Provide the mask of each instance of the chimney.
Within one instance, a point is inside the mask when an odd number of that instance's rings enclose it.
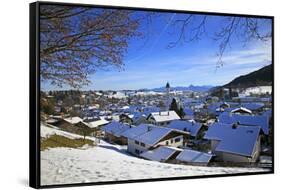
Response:
[[[151,126],[147,126],[147,132],[151,131],[152,130]]]

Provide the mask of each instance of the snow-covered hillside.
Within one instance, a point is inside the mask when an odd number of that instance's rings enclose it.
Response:
[[[272,92],[272,86],[256,86],[258,87],[253,87],[247,88],[241,93],[238,95],[241,97],[246,96],[250,96],[251,94],[255,94],[259,95],[268,93],[271,94]]]
[[[227,174],[232,173],[264,171],[264,169],[254,168],[236,168],[214,167],[205,167],[181,165],[163,163],[141,159],[129,155],[126,151],[126,147],[107,143],[101,140],[98,145],[94,147],[89,147],[85,146],[80,149],[64,148],[57,148],[41,151],[41,184],[43,185],[76,183],[89,182],[114,181],[121,180],[144,179],[159,178],[167,177],[192,176],[216,174]],[[42,135],[47,136],[54,133],[68,136],[72,138],[77,136],[66,132],[64,132],[41,125],[41,129]]]

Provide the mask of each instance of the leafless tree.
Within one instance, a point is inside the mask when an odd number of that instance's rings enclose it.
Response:
[[[133,11],[120,11],[109,9],[80,8],[64,6],[47,6],[45,5],[40,7],[40,51],[41,73],[41,80],[50,82],[55,85],[61,86],[66,84],[71,87],[78,88],[89,83],[88,76],[99,69],[104,69],[107,67],[121,67],[124,54],[127,49],[129,39],[134,36],[139,35],[137,28],[139,24],[139,19],[132,17]]]
[[[266,25],[269,27],[262,27],[263,25],[271,22],[270,19],[263,18],[245,17],[227,16],[223,16],[219,20],[217,16],[217,21],[221,21],[219,26],[214,33],[210,33],[205,29],[208,28],[209,21],[210,23],[215,16],[205,15],[201,15],[189,14],[174,20],[172,25],[174,29],[172,33],[173,35],[178,31],[178,38],[174,41],[169,43],[168,47],[172,48],[176,46],[182,42],[192,42],[200,40],[204,34],[205,35],[213,39],[218,43],[218,52],[217,54],[218,58],[217,67],[223,66],[223,56],[227,48],[231,47],[232,41],[235,39],[239,39],[244,46],[251,41],[256,40],[265,42],[271,40],[272,34],[270,25]]]

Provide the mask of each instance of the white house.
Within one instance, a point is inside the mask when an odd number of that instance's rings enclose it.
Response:
[[[259,157],[260,151],[260,127],[252,126],[244,126],[233,124],[229,124],[215,123],[210,126],[204,137],[206,139],[211,140],[211,145],[212,153],[216,155],[216,159],[219,161],[230,162],[243,163],[252,162],[256,162]]]
[[[152,113],[148,115],[147,120],[149,123],[160,126],[167,126],[171,121],[176,120],[180,120],[180,118],[175,111],[164,111],[162,112],[152,112]]]
[[[148,150],[151,150],[156,148],[159,146],[164,146],[179,147],[184,146],[183,141],[185,137],[186,139],[189,134],[188,132],[168,128],[164,127],[161,127],[149,124],[143,124],[136,127],[134,127],[123,133],[122,136],[126,137],[128,140],[128,152],[138,156]]]

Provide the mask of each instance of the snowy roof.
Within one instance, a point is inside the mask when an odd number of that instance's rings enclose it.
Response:
[[[168,128],[176,129],[179,130],[186,131],[190,132],[191,136],[196,136],[202,126],[201,124],[193,122],[178,120],[174,120],[176,121],[172,121],[168,126]]]
[[[76,124],[83,121],[83,119],[79,117],[71,117],[67,118],[62,119],[66,121],[67,121],[67,122],[72,124]]]
[[[165,111],[161,112],[153,112],[147,117],[153,117],[156,122],[162,122],[175,120],[179,120],[180,118],[175,111]]]
[[[186,162],[203,163],[208,163],[211,159],[213,155],[197,151],[193,150],[186,149],[182,151],[176,158],[177,160]]]
[[[215,151],[219,151],[232,153],[247,156],[252,156],[252,154],[254,150],[257,139],[260,133],[260,127],[254,126],[245,126],[239,125],[235,128],[231,127],[234,125],[230,124],[214,123],[214,124],[210,126],[204,137],[205,139],[209,139],[218,140],[220,141],[218,145],[215,150]]]
[[[100,119],[95,121],[89,122],[89,127],[91,128],[95,128],[99,126],[104,125],[109,123],[110,122],[104,119]]]
[[[148,131],[148,127],[155,127],[155,126],[147,124],[141,124],[141,125],[134,127],[131,128],[122,133],[122,136],[132,139],[145,133]]]
[[[240,108],[236,108],[231,111],[231,113],[242,112],[249,113],[247,114],[252,114],[252,111],[248,109],[243,107],[238,107]]]
[[[262,109],[260,108],[264,107],[264,103],[243,103],[242,106],[248,109],[253,111],[255,110]]]
[[[129,125],[126,125],[122,123],[114,121],[112,121],[112,122],[102,128],[102,130],[106,132],[116,136],[119,137],[121,136],[123,132],[131,128]]]
[[[235,114],[231,115],[227,114],[221,114],[219,117],[219,122],[222,123],[231,124],[240,122],[238,123],[241,125],[259,126],[260,126],[265,134],[268,135],[269,133],[269,118],[268,116],[260,115],[253,115],[255,116],[249,115],[239,115]]]
[[[155,145],[157,143],[162,139],[169,134],[173,132],[177,133],[180,135],[188,135],[189,133],[187,132],[169,128],[156,126],[155,125],[147,124],[143,124],[136,127],[130,129],[122,134],[122,136],[139,141],[151,146]]]
[[[165,146],[161,146],[157,148],[156,149],[147,151],[141,154],[140,155],[140,156],[149,160],[158,161],[165,161],[169,159],[172,155],[178,151],[181,151],[181,149]]]

